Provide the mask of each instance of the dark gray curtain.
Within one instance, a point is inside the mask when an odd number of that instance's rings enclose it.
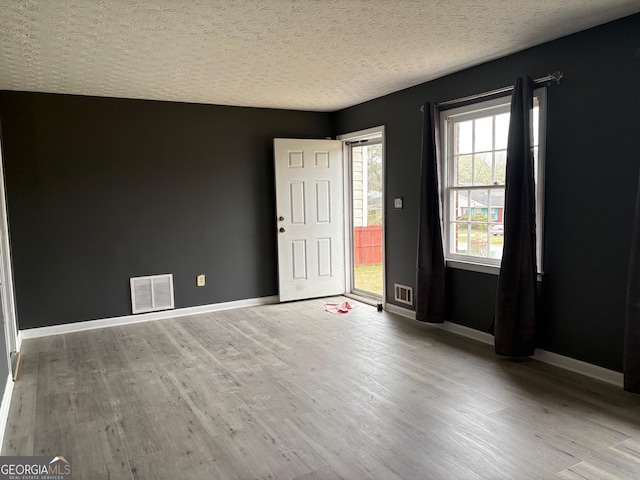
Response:
[[[445,297],[445,267],[440,216],[440,197],[438,185],[439,130],[438,113],[434,104],[426,103],[423,108],[422,150],[421,171],[421,187],[419,211],[419,227],[417,269],[416,319],[423,322],[438,323],[444,323]]]
[[[497,292],[494,332],[496,354],[514,357],[532,356],[535,348],[536,320],[536,283],[537,279],[536,264],[535,199],[534,165],[532,147],[531,113],[533,106],[533,92],[532,83],[529,78],[520,78],[515,82],[511,103],[511,111],[507,152],[506,184],[504,226],[504,247]]]
[[[624,380],[624,390],[635,393],[640,393],[640,253],[640,179],[635,210],[635,216],[628,276],[625,323],[624,362],[623,366]]]

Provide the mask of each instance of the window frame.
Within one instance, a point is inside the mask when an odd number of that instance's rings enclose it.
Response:
[[[445,263],[449,267],[498,275],[500,271],[501,259],[473,256],[451,252],[451,189],[450,180],[454,178],[453,130],[455,122],[451,120],[465,121],[502,113],[509,112],[511,96],[507,95],[441,111],[440,116],[440,122],[442,153],[440,160],[441,184],[440,190],[441,200],[441,214]],[[538,115],[537,174],[535,194],[536,200],[536,247],[538,276],[542,276],[543,270],[544,200],[544,181],[546,141],[546,119],[547,115],[546,92],[546,87],[534,89],[534,96],[538,102]],[[467,190],[484,189],[489,193],[493,185],[472,186]]]

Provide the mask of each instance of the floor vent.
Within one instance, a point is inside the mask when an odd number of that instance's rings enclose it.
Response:
[[[173,278],[172,274],[154,275],[156,276],[135,277],[130,279],[131,288],[132,314],[164,310],[174,308]]]
[[[408,286],[398,284],[394,284],[395,294],[395,301],[413,306],[413,289]]]

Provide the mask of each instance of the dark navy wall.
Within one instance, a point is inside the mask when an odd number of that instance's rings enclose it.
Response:
[[[340,134],[380,125],[386,125],[386,246],[387,292],[393,292],[393,283],[415,285],[421,125],[420,105],[426,101],[438,102],[462,97],[512,84],[517,76],[528,75],[537,78],[560,69],[565,75],[561,85],[548,88],[548,103],[544,259],[544,279],[540,285],[540,348],[620,371],[622,367],[624,305],[633,211],[640,157],[640,14],[555,41],[338,112],[334,116],[336,133]],[[447,316],[450,321],[484,331],[488,329],[493,317],[497,276],[449,269],[447,275]],[[392,203],[396,196],[404,197],[404,210],[394,210]]]
[[[278,294],[277,277],[272,139],[276,137],[321,138],[332,135],[331,114],[44,94],[1,92],[0,97],[6,182],[19,325],[21,329],[131,314],[129,277],[173,272],[176,307],[188,307]],[[196,287],[196,274],[206,274],[206,287]]]

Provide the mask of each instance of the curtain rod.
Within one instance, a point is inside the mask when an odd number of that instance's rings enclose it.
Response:
[[[445,106],[474,100],[512,91],[514,87],[512,86],[508,86],[486,92],[455,99],[442,102],[436,103],[436,107]],[[563,76],[562,72],[558,71],[543,77],[538,78],[532,81],[535,84],[540,84],[545,83],[549,84],[554,81],[559,85]],[[421,106],[421,111],[424,109]]]

